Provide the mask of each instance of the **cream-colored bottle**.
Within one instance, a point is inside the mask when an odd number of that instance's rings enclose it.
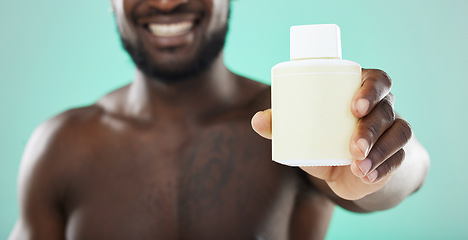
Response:
[[[272,154],[273,160],[279,163],[291,166],[327,166],[350,165],[352,157],[349,151],[349,142],[358,119],[353,116],[350,109],[352,97],[361,85],[361,68],[359,64],[346,60],[342,60],[341,49],[340,28],[334,24],[313,25],[293,26],[290,30],[290,61],[277,64],[271,70],[272,80]]]

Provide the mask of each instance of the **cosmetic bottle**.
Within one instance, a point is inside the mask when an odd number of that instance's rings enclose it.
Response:
[[[358,120],[351,112],[351,99],[361,85],[361,66],[354,62],[342,59],[340,29],[336,24],[321,24],[319,25],[311,25],[293,26],[290,30],[290,61],[280,63],[274,66],[271,71],[272,97],[272,159],[279,163],[291,166],[327,166],[350,165],[352,157],[349,151],[349,142]]]

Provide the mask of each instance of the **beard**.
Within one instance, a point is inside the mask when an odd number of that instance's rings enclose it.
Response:
[[[229,24],[227,24],[209,36],[204,38],[202,43],[195,55],[194,59],[179,65],[171,64],[158,64],[151,59],[151,57],[144,48],[142,42],[137,39],[136,44],[132,44],[124,38],[120,37],[124,48],[130,56],[138,69],[151,79],[153,79],[168,84],[174,84],[195,77],[199,75],[210,66],[220,53],[224,46]]]

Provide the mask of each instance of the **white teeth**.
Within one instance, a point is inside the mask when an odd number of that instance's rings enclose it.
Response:
[[[157,36],[161,36],[165,37],[181,35],[181,34],[185,33],[192,28],[193,24],[192,22],[186,21],[185,22],[166,24],[154,24],[156,23],[149,24],[149,29],[153,34]]]

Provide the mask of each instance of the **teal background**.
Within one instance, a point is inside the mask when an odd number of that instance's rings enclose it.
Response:
[[[379,68],[388,72],[394,83],[393,92],[396,98],[395,109],[412,124],[415,134],[431,155],[432,166],[424,187],[392,210],[369,214],[355,214],[336,208],[326,239],[468,239],[468,219],[466,167],[467,121],[468,59],[468,0],[424,1],[407,1],[293,0],[284,1],[260,0],[238,0],[232,2],[232,15],[225,55],[226,65],[235,72],[268,83],[272,65],[289,59],[289,28],[292,24],[335,23],[341,27],[343,58],[356,61],[366,68]],[[132,63],[121,48],[109,2],[105,0],[60,1],[56,0],[0,0],[0,239],[6,239],[18,216],[16,189],[17,174],[22,152],[33,129],[43,121],[69,108],[90,104],[106,93],[131,81],[133,74]]]

